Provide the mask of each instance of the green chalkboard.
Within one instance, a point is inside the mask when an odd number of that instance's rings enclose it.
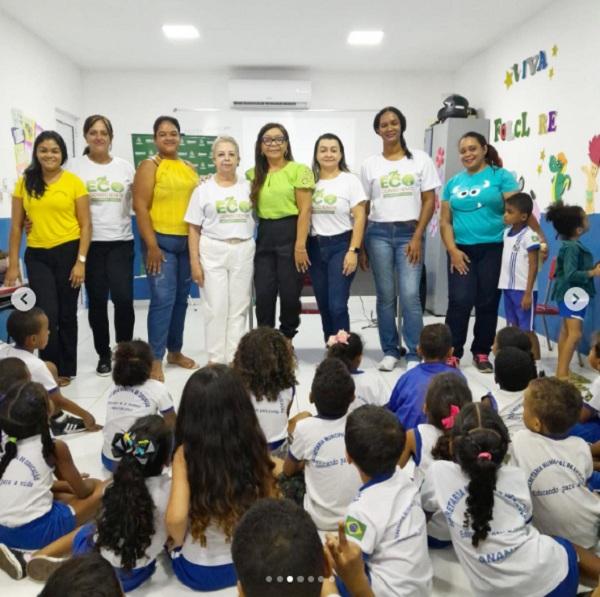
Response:
[[[215,172],[214,165],[211,158],[211,151],[212,145],[216,137],[212,136],[182,135],[181,142],[178,153],[179,157],[194,164],[199,175],[211,174]],[[155,147],[152,134],[132,134],[132,139],[134,162],[136,169],[143,160],[156,154],[156,147]]]

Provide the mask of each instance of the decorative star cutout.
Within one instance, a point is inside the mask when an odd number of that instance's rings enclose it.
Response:
[[[549,70],[548,74],[550,79],[552,79],[555,73],[554,69],[552,66]]]
[[[542,164],[539,164],[537,167],[537,171],[538,175],[541,175],[542,171]]]
[[[513,75],[511,71],[506,71],[506,76],[504,82],[505,85],[507,90],[508,90],[513,83]]]
[[[555,44],[552,48],[551,50],[552,54],[552,56],[556,56],[558,52],[559,47]]]
[[[544,161],[546,156],[545,151],[546,150],[542,150],[540,153],[540,160],[543,161]]]

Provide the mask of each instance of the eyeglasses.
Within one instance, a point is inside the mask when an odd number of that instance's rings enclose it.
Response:
[[[281,145],[288,140],[283,136],[274,137],[264,136],[261,139],[264,144],[268,146],[275,145]]]

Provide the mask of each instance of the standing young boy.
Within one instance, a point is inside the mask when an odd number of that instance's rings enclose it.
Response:
[[[540,350],[538,338],[533,329],[534,316],[537,299],[536,279],[538,271],[538,264],[540,245],[539,236],[526,224],[533,210],[533,201],[530,195],[520,192],[505,200],[504,222],[508,227],[504,233],[504,243],[502,259],[502,264],[498,288],[502,290],[507,324],[518,327],[529,335],[532,345],[532,351],[535,359],[540,360]]]

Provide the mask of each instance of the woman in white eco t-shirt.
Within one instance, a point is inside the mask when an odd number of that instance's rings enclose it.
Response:
[[[350,331],[348,304],[351,284],[355,274],[364,231],[366,216],[365,206],[366,196],[359,178],[350,172],[346,164],[344,147],[340,138],[333,134],[327,133],[320,136],[315,143],[313,158],[313,170],[317,183],[312,196],[312,207],[311,226],[307,246],[310,263],[309,272],[321,316],[325,342],[340,330]]]
[[[250,197],[250,183],[237,177],[236,170],[239,163],[239,146],[233,137],[221,136],[214,141],[212,155],[216,170],[215,176],[195,189],[191,197],[184,220],[189,223],[189,245],[192,279],[199,285],[204,308],[206,345],[210,363],[232,363],[236,348],[245,330],[247,313],[251,302],[251,296],[255,247],[254,234],[255,224]]]
[[[91,115],[84,121],[83,132],[87,144],[83,156],[69,160],[64,167],[83,180],[89,194],[92,225],[92,241],[87,256],[85,285],[89,303],[88,316],[93,335],[94,345],[99,358],[96,371],[99,376],[111,375],[111,355],[108,313],[108,299],[109,293],[114,306],[115,339],[117,343],[132,340],[135,316],[133,305],[133,274],[134,244],[131,220],[131,190],[135,172],[133,166],[125,160],[110,155],[110,149],[113,138],[113,129],[109,119],[101,115]]]
[[[401,355],[401,347],[395,318],[397,298],[399,297],[402,311],[402,330],[407,349],[407,368],[418,363],[417,347],[423,323],[422,308],[419,292],[424,258],[423,235],[433,213],[435,204],[435,189],[441,185],[431,158],[423,151],[408,149],[404,137],[406,118],[396,107],[385,107],[376,114],[373,125],[375,132],[382,138],[383,151],[366,159],[361,168],[361,178],[370,203],[365,243],[366,253],[361,259],[366,268],[369,262],[373,270],[376,290],[376,307],[380,342],[384,357],[379,364],[379,370],[393,371]]]

